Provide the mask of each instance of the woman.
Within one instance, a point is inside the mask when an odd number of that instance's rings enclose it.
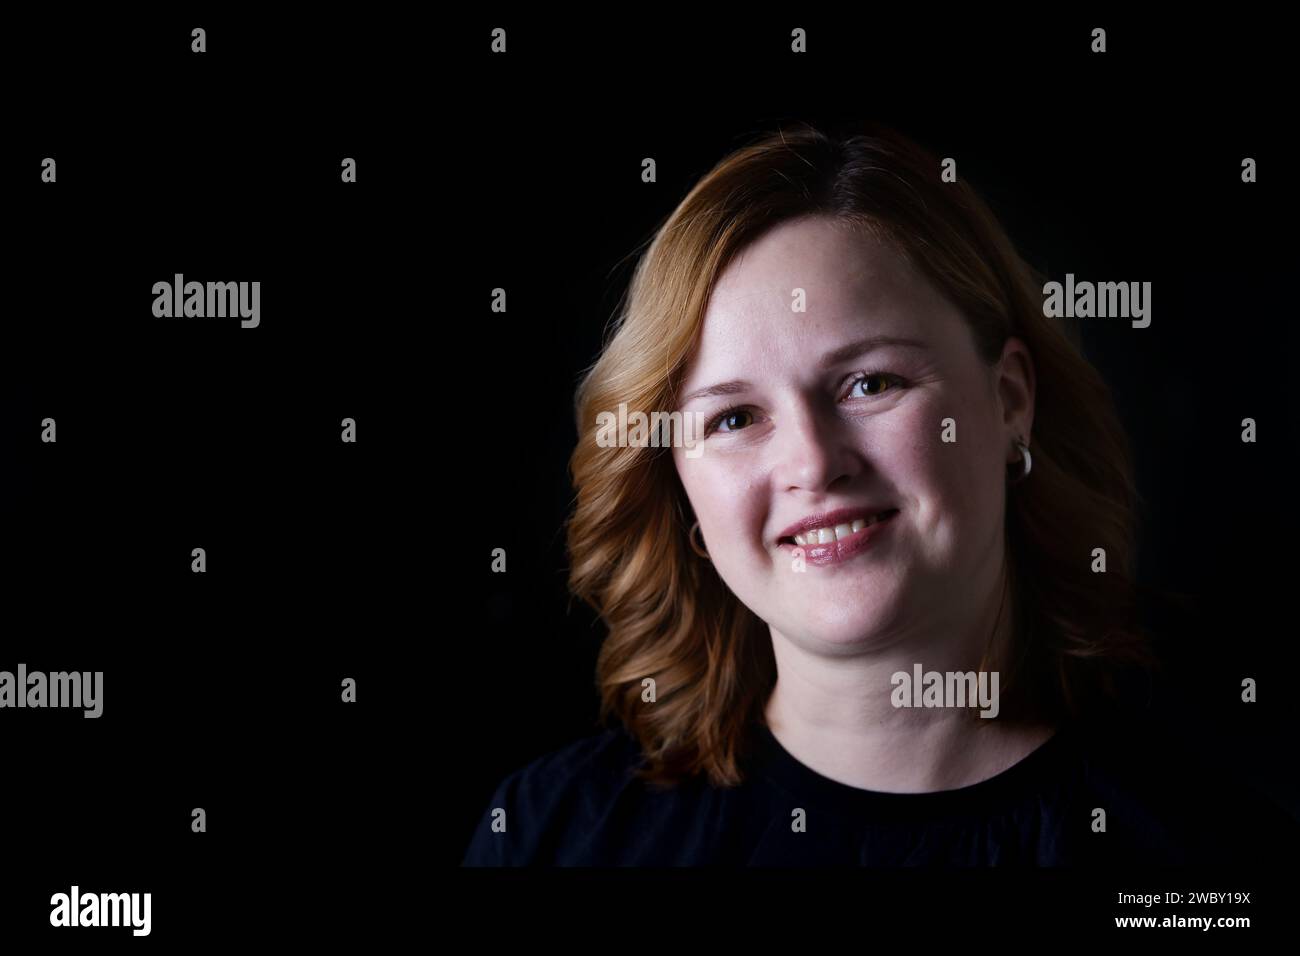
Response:
[[[939,159],[887,129],[841,138],[811,129],[776,134],[735,152],[703,178],[662,226],[638,265],[617,329],[578,390],[579,442],[571,461],[578,502],[568,527],[572,591],[596,607],[610,630],[598,662],[603,718],[617,724],[511,774],[497,790],[468,850],[466,864],[1066,864],[1106,860],[1189,862],[1234,857],[1238,831],[1170,817],[1176,769],[1116,743],[1144,729],[1120,692],[1153,665],[1139,620],[1134,577],[1136,497],[1127,442],[1103,380],[1081,354],[1076,335],[1043,312],[1042,285],[968,184],[945,181]],[[624,407],[704,423],[671,442],[599,441],[597,422]]]

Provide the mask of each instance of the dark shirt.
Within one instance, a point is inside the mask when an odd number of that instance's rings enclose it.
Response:
[[[1131,729],[1108,734],[1065,727],[1012,767],[979,783],[952,790],[911,794],[869,791],[831,780],[810,769],[787,752],[765,726],[759,726],[741,786],[715,789],[700,776],[660,793],[630,775],[642,757],[635,741],[621,726],[583,738],[508,775],[496,789],[467,849],[462,865],[692,866],[714,864],[761,866],[994,866],[1153,865],[1295,861],[1300,827],[1291,816],[1258,795],[1207,781],[1208,767]],[[493,808],[505,809],[506,832],[492,832]],[[1105,833],[1094,830],[1094,809],[1105,810]],[[794,825],[802,809],[802,832]]]

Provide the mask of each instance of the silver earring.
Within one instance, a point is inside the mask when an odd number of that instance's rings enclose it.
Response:
[[[1020,460],[1023,466],[1021,473],[1010,480],[1010,484],[1017,484],[1024,480],[1028,477],[1032,468],[1032,458],[1027,444],[1022,439],[1017,439],[1014,444],[1019,451],[1021,456]]]
[[[700,528],[698,519],[692,526],[688,534],[688,538],[692,549],[697,554],[706,559],[710,558],[708,552],[704,549],[701,537],[701,544],[696,544],[696,533]]]

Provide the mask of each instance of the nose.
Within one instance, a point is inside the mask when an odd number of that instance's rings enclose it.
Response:
[[[772,476],[776,491],[800,490],[819,494],[861,473],[862,461],[847,425],[830,411],[822,411],[805,402],[793,403],[777,423],[776,434],[770,446],[773,455]]]

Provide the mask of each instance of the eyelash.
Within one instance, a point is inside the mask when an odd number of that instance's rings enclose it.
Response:
[[[880,371],[872,371],[858,374],[849,384],[850,391],[860,383],[868,379],[879,377],[883,378],[892,384],[900,387],[906,384],[905,380],[898,376],[888,372]],[[714,416],[707,422],[704,434],[706,436],[711,435],[724,420],[740,411],[746,410],[747,406],[737,405],[725,409]],[[879,397],[883,392],[876,395],[867,397]],[[744,429],[735,429],[736,432]]]

